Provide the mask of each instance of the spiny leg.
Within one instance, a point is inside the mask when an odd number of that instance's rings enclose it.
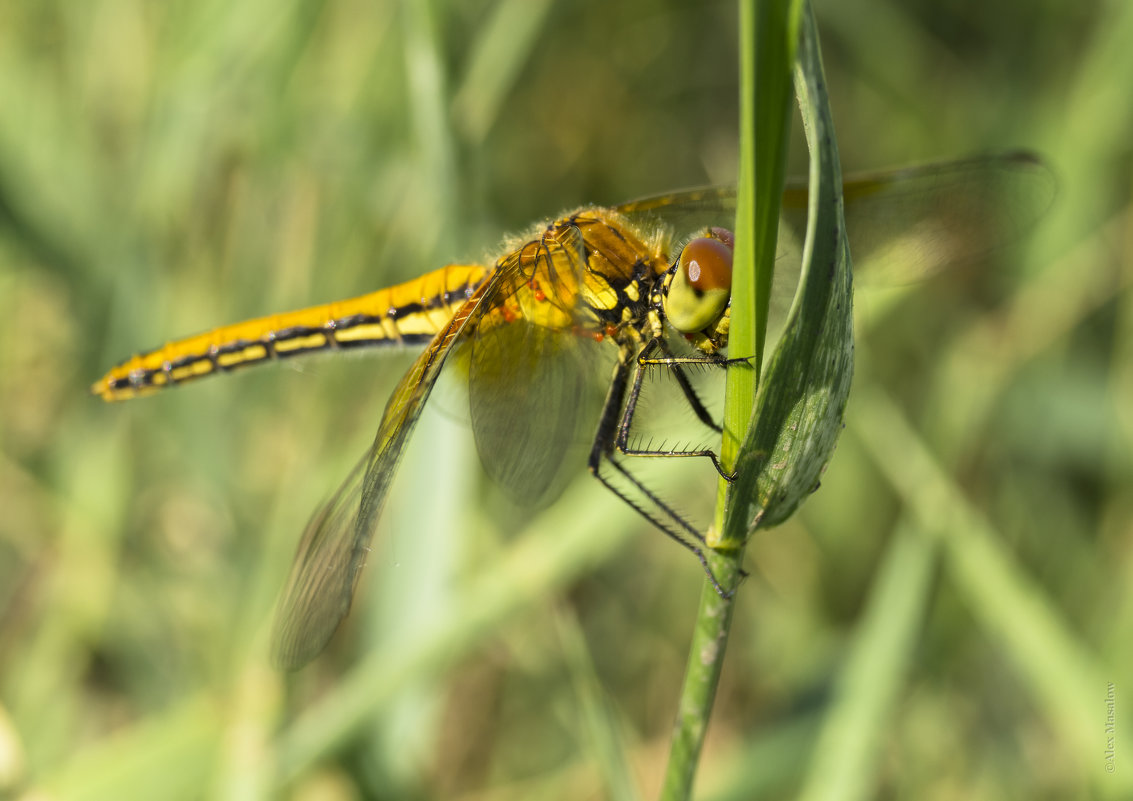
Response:
[[[670,368],[689,404],[700,421],[708,427],[718,432],[722,432],[722,427],[716,423],[692,386],[684,369],[683,365],[711,366],[725,369],[738,365],[751,366],[751,358],[728,358],[715,354],[701,354],[690,356],[675,356],[670,352],[662,339],[654,338],[648,342],[638,355],[637,362],[640,367],[664,366]],[[662,355],[658,357],[651,357],[651,351],[659,351]]]
[[[718,432],[722,431],[721,425],[717,424],[697,394],[681,365],[686,364],[709,364],[716,365],[721,363],[709,357],[705,360],[698,357],[681,357],[663,356],[659,358],[652,358],[648,355],[653,351],[663,351],[660,339],[652,339],[642,349],[637,358],[639,369],[646,366],[655,366],[662,365],[670,367],[672,373],[691,407],[698,418],[704,425]],[[640,384],[640,380],[634,383]]]
[[[592,472],[607,488],[673,540],[693,553],[697,558],[718,595],[725,599],[730,599],[735,592],[735,588],[728,590],[723,587],[713,572],[702,549],[696,542],[704,542],[703,536],[678,514],[638,480],[609,454],[603,454],[607,462],[654,504],[680,525],[696,541],[691,541],[652,514],[622,491],[602,475],[599,468],[592,468]]]
[[[717,472],[727,481],[733,481],[736,474],[727,472],[720,463],[718,454],[710,448],[682,451],[670,451],[633,448],[629,447],[629,434],[636,411],[646,367],[663,366],[670,368],[683,392],[688,403],[702,423],[719,432],[722,428],[715,423],[688,380],[682,366],[690,364],[715,366],[724,368],[746,360],[731,360],[712,355],[692,356],[675,356],[668,353],[662,340],[653,338],[641,350],[636,360],[637,369],[619,425],[614,445],[618,452],[632,456],[681,457],[705,457],[710,459]],[[649,355],[653,350],[664,354],[658,358]]]
[[[704,538],[694,527],[654,493],[645,486],[614,458],[612,444],[616,435],[622,402],[626,394],[630,365],[624,352],[619,358],[602,411],[600,420],[588,461],[588,469],[600,482],[624,502],[672,539],[696,555],[717,593],[724,598],[730,598],[735,590],[725,590],[714,575],[702,549],[697,543],[704,543]],[[668,519],[663,520],[617,486],[601,472],[604,459]]]

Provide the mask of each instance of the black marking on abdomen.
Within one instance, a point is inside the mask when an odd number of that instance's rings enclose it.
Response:
[[[342,340],[336,342],[337,348],[344,350],[369,347],[377,345],[401,345],[412,346],[430,343],[435,335],[428,333],[413,333],[411,334],[403,334],[395,338],[384,336],[375,338]]]
[[[392,306],[387,310],[386,315],[389,319],[395,320],[402,317],[424,313],[426,306],[419,303],[411,303],[398,307]]]

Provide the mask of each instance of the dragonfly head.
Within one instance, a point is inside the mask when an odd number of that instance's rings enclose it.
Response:
[[[723,347],[726,342],[728,327],[734,241],[732,233],[722,228],[709,228],[706,234],[693,239],[685,245],[671,271],[662,299],[662,306],[667,320],[701,350],[714,351]]]

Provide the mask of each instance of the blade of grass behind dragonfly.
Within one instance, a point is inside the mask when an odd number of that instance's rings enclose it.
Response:
[[[463,78],[452,102],[454,121],[468,142],[477,145],[481,144],[496,121],[502,106],[532,53],[552,7],[550,0],[505,0],[495,6],[489,18],[477,33]]]

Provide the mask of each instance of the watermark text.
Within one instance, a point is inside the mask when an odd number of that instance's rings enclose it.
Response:
[[[1108,682],[1105,703],[1105,724],[1104,728],[1105,736],[1104,767],[1106,773],[1113,774],[1116,770],[1116,691],[1114,682]]]

